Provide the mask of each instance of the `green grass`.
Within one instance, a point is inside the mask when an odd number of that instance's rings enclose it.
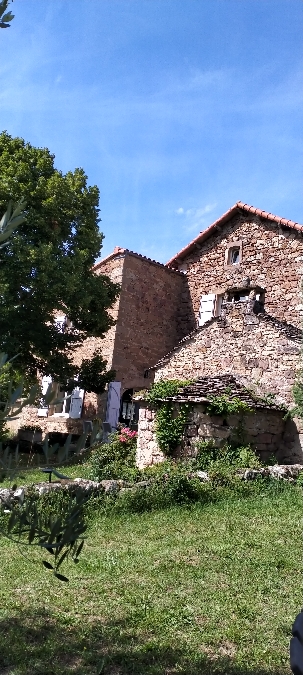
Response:
[[[77,566],[67,564],[68,584],[59,583],[38,564],[41,557],[38,551],[27,550],[28,561],[12,543],[2,540],[1,556],[0,651],[0,673],[7,675],[95,675],[99,672],[109,675],[289,675],[288,652],[291,625],[302,604],[302,552],[301,548],[302,510],[302,488],[276,482],[254,488],[246,499],[231,496],[209,505],[196,504],[189,508],[181,507],[141,514],[97,516],[92,519],[86,545]]]
[[[42,467],[56,466],[59,472],[73,479],[77,477],[83,477],[85,472],[85,465],[80,465],[71,461],[59,464],[52,462],[47,463],[42,455],[30,455],[24,454],[20,456],[17,467],[12,468],[10,477],[6,477],[0,481],[0,488],[11,487],[15,481],[19,486],[48,481],[48,476],[41,471]]]

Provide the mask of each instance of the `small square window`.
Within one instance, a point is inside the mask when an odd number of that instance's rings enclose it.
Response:
[[[239,264],[240,260],[240,247],[232,247],[229,252],[229,264],[234,265]]]
[[[227,247],[225,251],[225,260],[224,267],[229,268],[232,266],[236,266],[241,265],[242,261],[242,256],[243,252],[242,247],[242,240],[233,240]]]

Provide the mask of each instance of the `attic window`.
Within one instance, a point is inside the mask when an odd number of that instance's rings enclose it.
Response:
[[[228,246],[225,252],[225,267],[230,267],[240,265],[242,261],[242,241],[240,240],[238,241],[232,241]]]
[[[234,265],[239,264],[240,260],[240,247],[231,247],[229,251],[229,264]]]

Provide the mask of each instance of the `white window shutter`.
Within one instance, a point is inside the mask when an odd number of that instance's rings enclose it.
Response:
[[[106,421],[110,424],[112,428],[116,429],[118,424],[120,408],[120,402],[121,382],[110,382],[109,385],[107,402]]]
[[[70,402],[70,404],[69,417],[73,419],[77,419],[81,418],[82,409],[84,396],[84,390],[77,387],[72,391]]]
[[[49,386],[52,382],[52,378],[49,376],[43,376],[42,381],[42,392],[43,396],[46,394]],[[42,398],[40,402],[40,407],[38,410],[38,417],[47,417],[48,415],[48,406],[46,406]]]
[[[201,326],[203,325],[214,316],[214,312],[216,295],[214,294],[209,294],[207,295],[202,295],[200,303],[199,316],[198,325]]]

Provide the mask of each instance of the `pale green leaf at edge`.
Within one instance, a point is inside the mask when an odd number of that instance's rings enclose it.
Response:
[[[0,20],[6,23],[12,21],[15,17],[16,16],[11,13],[12,12],[8,12],[8,13],[4,15]]]

